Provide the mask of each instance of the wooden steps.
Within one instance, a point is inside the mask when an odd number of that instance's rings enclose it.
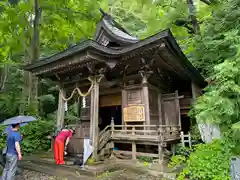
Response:
[[[109,157],[111,156],[109,155],[111,155],[113,151],[114,145],[113,141],[109,142],[105,145],[105,147],[100,150],[99,155],[99,160],[104,160]]]

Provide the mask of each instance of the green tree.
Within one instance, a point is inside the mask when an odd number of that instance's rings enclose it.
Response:
[[[193,110],[193,113],[196,117],[198,121],[211,122],[219,124],[224,126],[233,124],[239,120],[239,106],[240,84],[240,55],[239,57],[240,49],[239,21],[237,20],[240,15],[238,11],[240,10],[239,6],[240,2],[236,0],[230,0],[220,5],[218,12],[216,10],[214,17],[208,21],[208,23],[205,28],[204,33],[199,39],[195,45],[195,54],[193,62],[206,73],[204,74],[209,77],[209,85],[206,89],[206,93],[201,97],[198,100]]]

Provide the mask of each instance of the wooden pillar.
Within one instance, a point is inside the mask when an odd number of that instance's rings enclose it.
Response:
[[[115,136],[114,135],[115,128],[114,126],[115,124],[114,123],[114,119],[112,116],[111,123],[111,137]],[[111,148],[114,148],[114,143],[115,145],[114,141],[111,141]]]
[[[171,150],[174,157],[176,153],[176,144],[171,144]]]
[[[164,152],[163,143],[166,143],[164,141],[163,128],[161,127],[159,127],[158,132],[159,130],[159,135],[158,139],[159,137],[158,141],[159,139],[158,144],[158,160],[160,165],[163,165],[164,156]]]
[[[136,150],[137,152],[136,147],[136,143],[134,140],[132,143],[132,159],[135,160],[136,160]],[[132,135],[135,135],[135,127],[133,127],[132,130]]]
[[[62,127],[63,129],[64,121],[65,110],[64,105],[65,101],[63,100],[62,96],[66,96],[64,95],[66,94],[64,88],[61,86],[59,86],[59,90],[60,88],[59,93],[58,107],[57,116],[57,128],[59,131]]]
[[[150,116],[149,101],[149,93],[148,84],[147,79],[148,81],[149,74],[145,72],[141,72],[142,79],[142,83],[143,87],[142,86],[143,98],[143,103],[145,106],[145,123],[146,125],[150,125]]]
[[[163,112],[162,105],[162,99],[161,95],[162,97],[161,93],[158,93],[158,109],[159,121],[159,125],[164,125],[163,122],[163,115],[162,110]]]
[[[101,79],[102,76],[94,76],[93,78],[92,76],[93,84],[93,88],[91,92],[91,104],[90,125],[91,131],[90,129],[91,135],[90,133],[90,138],[92,142],[93,150],[93,157],[97,162],[98,158],[98,137],[99,131],[98,127],[99,119],[99,83]]]
[[[176,111],[178,112],[176,112],[178,116],[178,124],[180,127],[181,130],[181,113],[180,104],[179,100],[178,91],[175,91],[175,97]]]
[[[200,89],[194,82],[191,82],[192,96],[193,100],[196,101],[197,97],[199,97],[202,93],[201,87]]]
[[[159,160],[159,164],[161,164],[162,166],[164,159],[164,149],[160,143],[158,145],[158,152]]]
[[[126,123],[124,121],[124,109],[127,105],[127,91],[124,89],[122,89],[122,94],[121,92],[122,96],[122,125],[126,125]],[[125,127],[121,128],[124,129],[124,128]]]

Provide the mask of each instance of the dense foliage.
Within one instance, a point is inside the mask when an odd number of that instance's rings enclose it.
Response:
[[[239,29],[240,25],[239,22],[240,12],[239,14],[240,6],[240,2],[235,0],[230,0],[218,6],[218,11],[216,11],[214,17],[206,25],[200,41],[196,43],[196,51],[201,49],[201,53],[195,53],[197,59],[202,59],[197,63],[202,64],[197,67],[204,67],[208,66],[208,68],[204,68],[209,80],[210,84],[206,89],[205,95],[200,98],[199,99],[192,112],[196,117],[198,121],[211,122],[226,126],[231,125],[239,120],[239,111],[240,79],[240,70],[239,72],[240,64],[240,33]]]
[[[229,147],[229,143],[224,143],[219,141],[215,141],[209,144],[201,144],[196,146],[194,151],[186,162],[186,166],[180,174],[180,175],[177,180],[184,180],[187,176],[189,179],[200,180],[217,180],[219,179],[230,180],[230,162],[229,160],[232,154],[231,153],[231,147]]]
[[[192,179],[210,180],[215,179],[230,179],[230,161],[231,157],[239,153],[239,132],[231,129],[234,124],[239,121],[239,113],[240,77],[240,46],[239,15],[240,1],[236,0],[227,0],[217,4],[212,17],[205,21],[202,27],[202,35],[194,37],[195,41],[193,50],[191,53],[191,59],[194,63],[208,79],[209,83],[204,95],[199,97],[190,114],[192,117],[196,118],[197,122],[204,123],[212,123],[220,125],[222,135],[222,139],[208,144],[200,144],[195,147],[189,157],[179,155],[172,158],[171,166],[182,164],[186,165],[178,178],[179,180],[187,178]]]

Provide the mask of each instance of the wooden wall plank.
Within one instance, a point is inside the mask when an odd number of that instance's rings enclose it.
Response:
[[[110,94],[102,96],[101,95],[99,101],[99,105],[100,107],[115,106],[121,106],[122,104],[122,100],[121,93],[113,93],[115,94]]]

